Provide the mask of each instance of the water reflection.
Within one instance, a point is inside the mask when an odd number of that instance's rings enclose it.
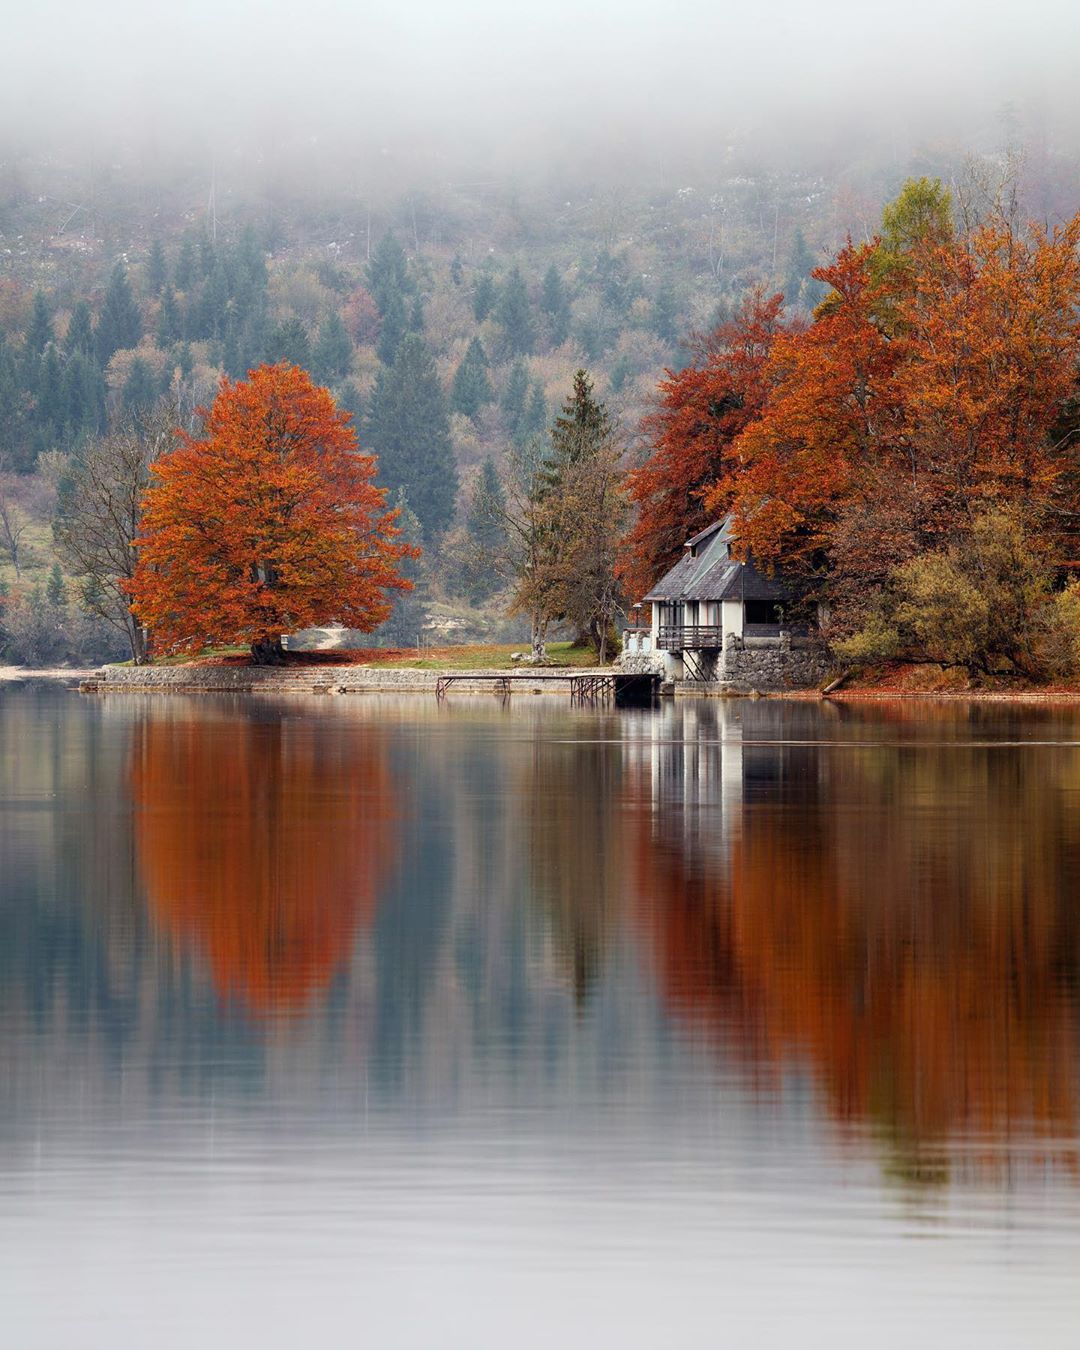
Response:
[[[223,1000],[236,999],[257,1015],[305,1009],[349,963],[358,929],[370,925],[395,850],[396,797],[380,728],[360,723],[336,723],[247,709],[218,711],[181,704],[138,720],[132,745],[130,779],[139,870],[150,910],[158,926],[184,948],[195,948],[208,962],[216,990]]]
[[[643,1151],[725,1106],[725,1128],[739,1134],[738,1119],[786,1121],[807,1136],[808,1089],[815,1123],[907,1184],[962,1180],[995,1187],[1049,1168],[1074,1176],[1077,1167],[1080,761],[1080,713],[910,704],[859,709],[751,702],[668,705],[654,712],[590,713],[544,698],[502,710],[491,701],[343,700],[286,705],[224,700],[82,700],[52,690],[0,695],[0,1047],[0,1129],[19,1139],[82,1119],[95,1101],[130,1116],[135,1100],[197,1107],[242,1093],[271,1128],[286,1105],[310,1112],[312,1130],[375,1110],[421,1116],[436,1130],[462,1118],[498,1121],[505,1142],[527,1120],[538,1135],[638,1133]],[[804,1140],[799,1164],[810,1172],[825,1164]],[[759,1147],[750,1124],[745,1157]]]

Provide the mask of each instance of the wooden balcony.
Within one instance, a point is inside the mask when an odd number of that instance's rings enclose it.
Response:
[[[674,651],[721,649],[723,644],[723,628],[718,625],[661,625],[658,631],[658,646],[659,650]]]

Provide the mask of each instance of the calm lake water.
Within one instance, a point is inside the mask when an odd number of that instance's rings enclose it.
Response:
[[[284,703],[199,697],[93,698],[30,683],[0,690],[0,1344],[13,1347],[370,1346],[1075,1346],[1080,1322],[1080,710],[907,702],[848,706],[741,701],[666,705],[654,711],[573,711],[561,698],[357,697]]]

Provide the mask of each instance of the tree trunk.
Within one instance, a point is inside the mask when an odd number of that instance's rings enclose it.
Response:
[[[264,635],[251,644],[251,655],[252,663],[256,665],[283,665],[285,661],[285,654],[280,634],[276,635]]]
[[[535,662],[540,663],[546,661],[546,645],[545,641],[546,625],[535,613],[532,617],[532,627],[531,640],[532,658]]]

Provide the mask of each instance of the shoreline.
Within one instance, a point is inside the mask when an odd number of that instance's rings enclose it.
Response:
[[[106,666],[94,670],[0,667],[0,681],[43,679],[78,682],[79,691],[86,694],[131,693],[192,694],[295,694],[328,696],[365,693],[435,693],[440,678],[453,677],[453,691],[463,694],[503,694],[506,686],[495,681],[521,686],[520,693],[569,695],[570,680],[585,673],[580,667],[545,667],[534,670],[483,668],[470,671],[452,667],[421,670],[411,668],[331,665],[292,668],[195,664],[180,666]],[[667,695],[677,699],[712,698],[757,698],[807,702],[848,703],[901,701],[1016,703],[1080,703],[1080,690],[951,690],[841,689],[829,694],[814,689],[754,691],[680,685]],[[616,667],[595,673],[619,673]]]

